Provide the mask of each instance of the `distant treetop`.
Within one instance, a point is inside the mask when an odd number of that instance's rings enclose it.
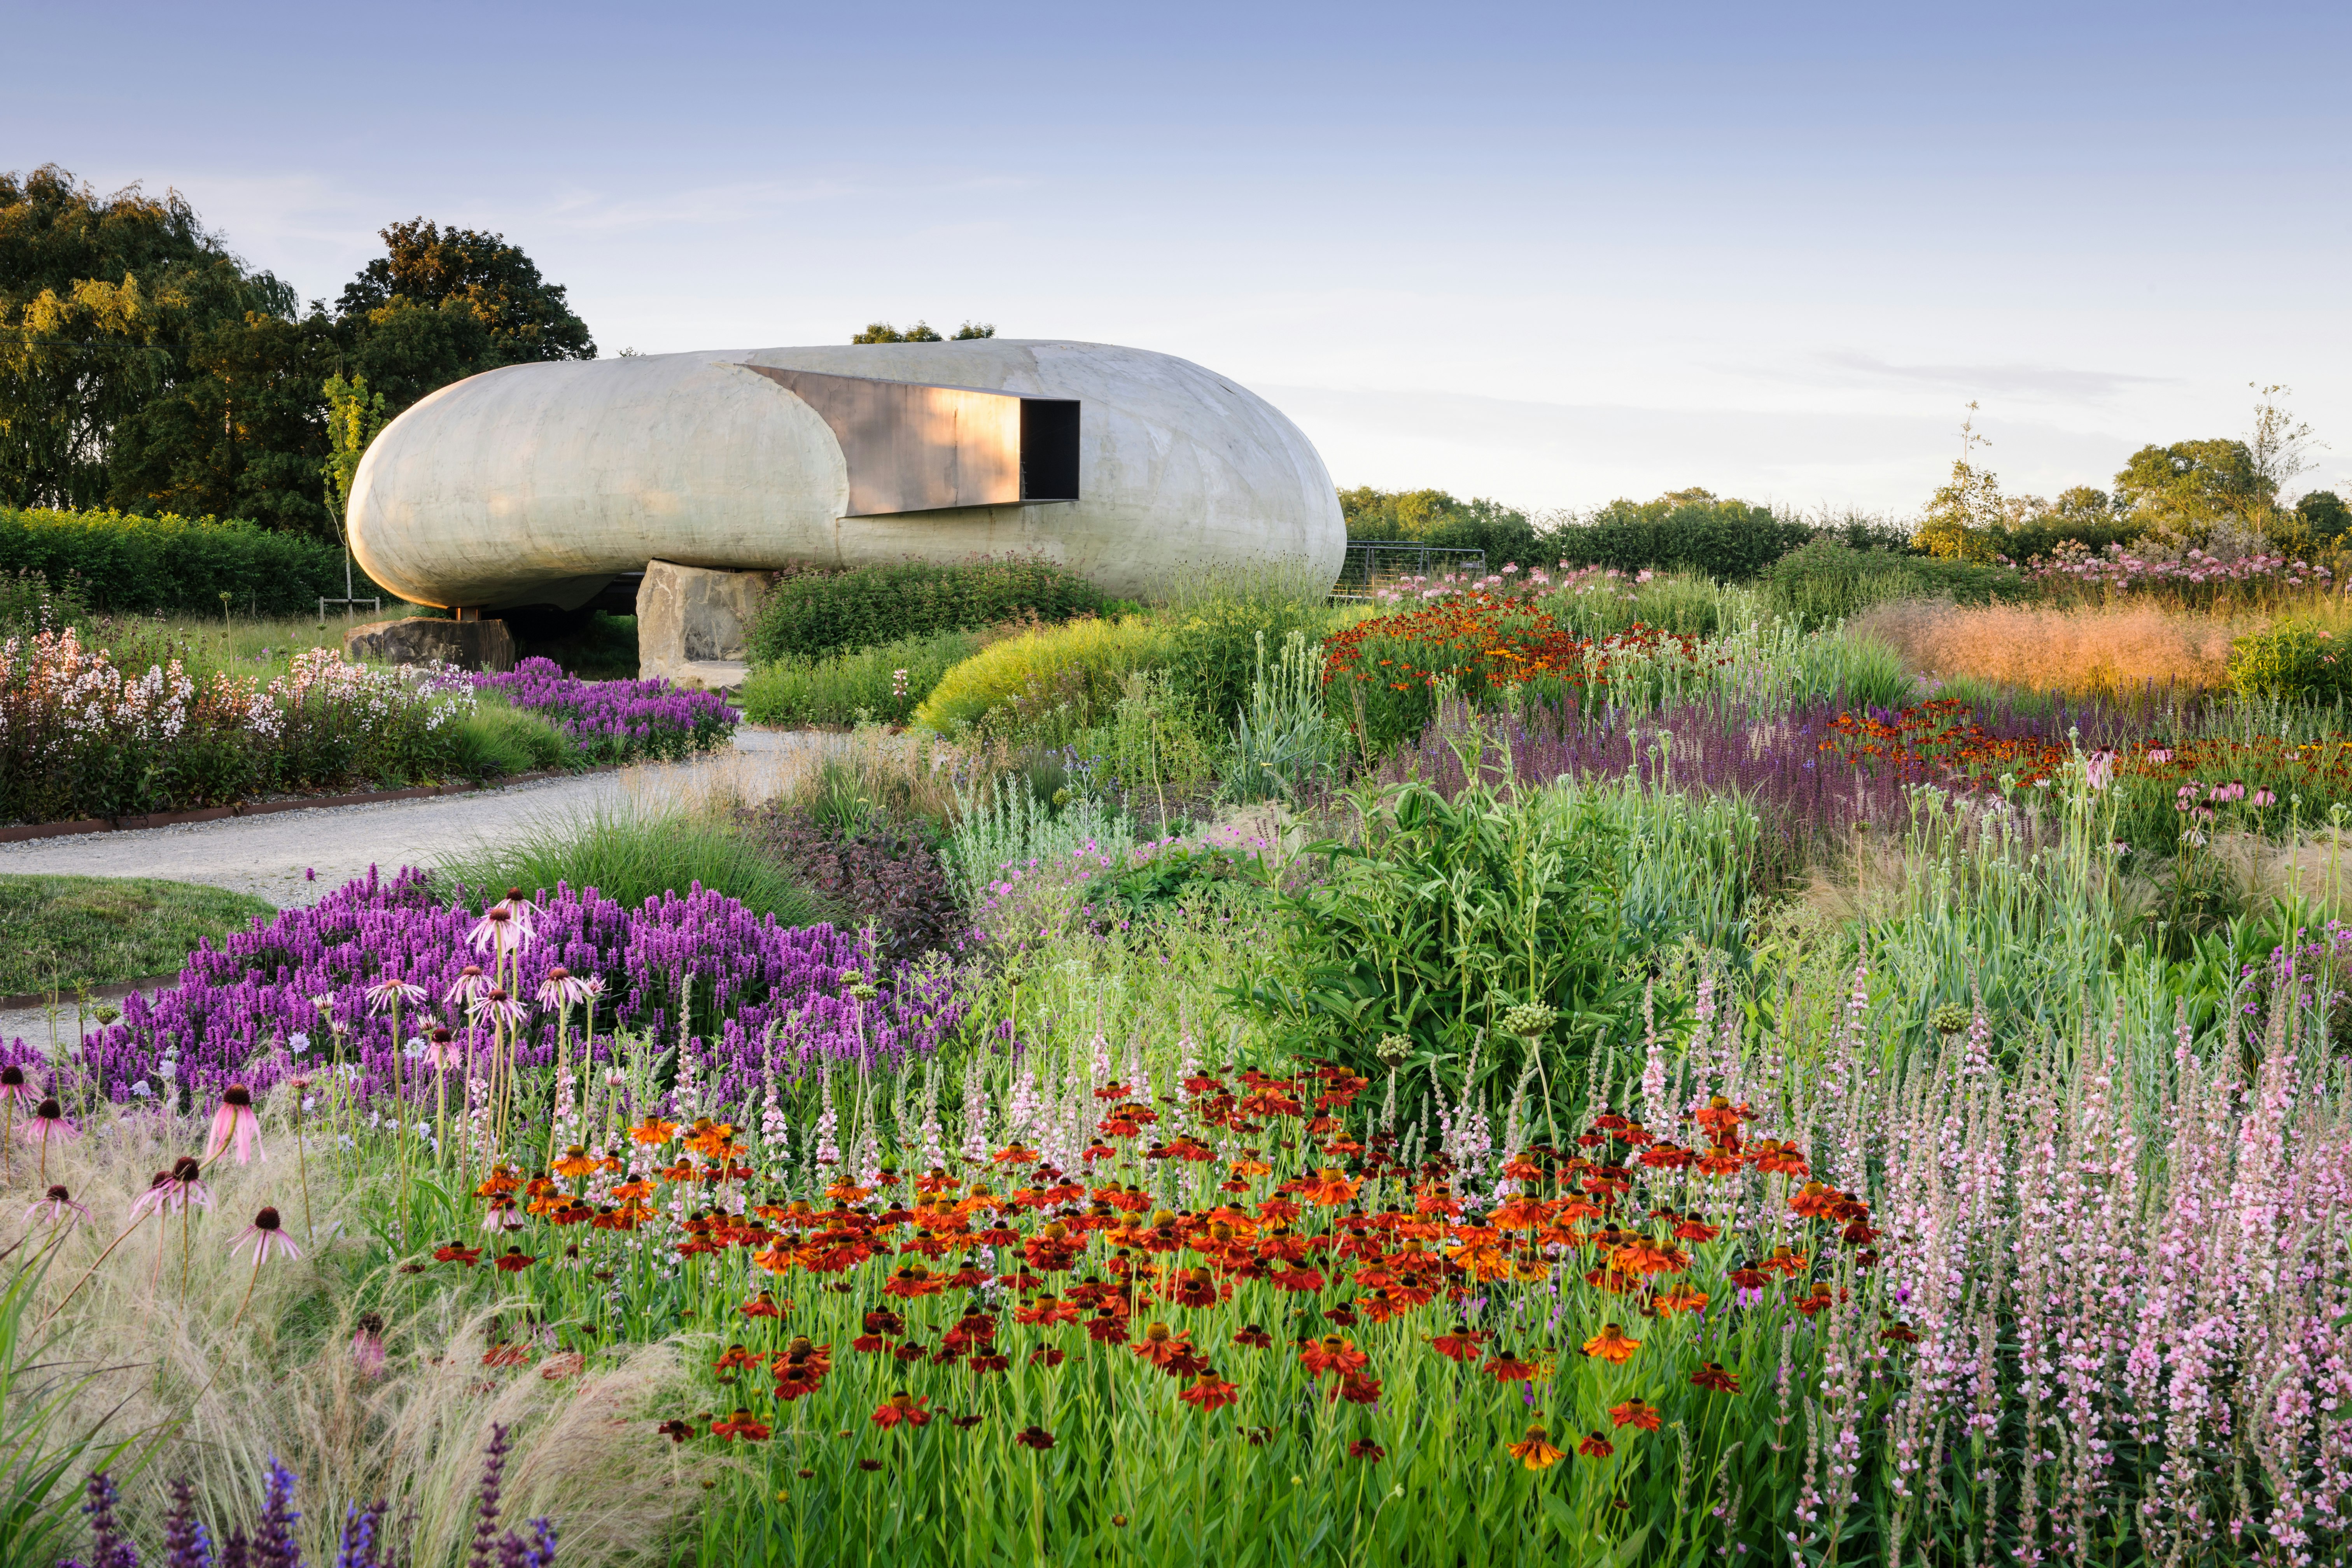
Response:
[[[942,336],[919,319],[913,326],[902,331],[883,321],[871,322],[850,339],[853,344],[941,342]],[[993,338],[996,330],[993,324],[975,323],[966,321],[952,335],[952,341],[969,341]]]

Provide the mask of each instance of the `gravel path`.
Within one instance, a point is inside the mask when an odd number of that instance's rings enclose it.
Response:
[[[121,832],[108,832],[0,845],[0,873],[157,878],[219,887],[255,895],[280,908],[310,904],[374,865],[385,872],[462,855],[477,842],[520,826],[636,802],[669,805],[714,793],[764,799],[785,778],[839,738],[823,732],[764,731],[740,727],[731,748],[680,764],[650,764],[570,778],[542,780],[462,795],[325,808]],[[47,1041],[52,1026],[45,1011],[0,1012],[0,1037]],[[58,1028],[70,1039],[74,1012],[68,1002]]]

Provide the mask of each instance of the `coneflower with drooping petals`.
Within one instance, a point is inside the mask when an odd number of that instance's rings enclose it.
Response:
[[[243,1165],[257,1158],[266,1161],[267,1154],[259,1141],[259,1121],[249,1090],[242,1085],[231,1084],[224,1091],[210,1129],[204,1158],[207,1163],[234,1147],[236,1163]]]
[[[19,1129],[19,1135],[26,1141],[46,1148],[49,1142],[70,1142],[79,1138],[80,1132],[66,1117],[60,1101],[52,1097],[37,1101],[29,1117]]]
[[[385,1012],[395,1005],[413,1006],[425,1001],[429,994],[423,987],[394,976],[386,975],[366,986],[363,994],[372,1012]]]
[[[153,1214],[168,1215],[176,1210],[196,1207],[211,1208],[213,1195],[200,1178],[202,1164],[191,1155],[177,1158],[170,1170],[156,1173],[149,1188],[132,1204],[129,1217],[135,1222]]]
[[[39,1098],[32,1088],[21,1066],[12,1064],[0,1069],[0,1104],[20,1113],[29,1112]]]
[[[90,1217],[89,1210],[83,1205],[71,1200],[67,1187],[62,1184],[52,1184],[47,1190],[45,1195],[24,1211],[26,1224],[56,1225],[59,1223],[78,1223]]]
[[[233,1240],[231,1257],[237,1258],[248,1244],[253,1247],[256,1269],[271,1257],[282,1257],[290,1260],[300,1258],[300,1250],[283,1229],[281,1217],[274,1207],[265,1206],[257,1212],[253,1222]]]

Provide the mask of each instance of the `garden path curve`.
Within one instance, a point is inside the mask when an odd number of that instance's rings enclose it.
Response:
[[[155,878],[225,888],[256,896],[281,908],[309,904],[374,865],[385,873],[463,854],[478,840],[523,825],[629,803],[676,804],[704,791],[731,790],[760,798],[804,759],[836,738],[822,732],[765,731],[744,726],[737,730],[732,747],[679,764],[649,764],[566,778],[540,780],[467,795],[315,809],[118,832],[105,832],[0,845],[0,873]],[[0,1038],[47,1039],[52,1026],[45,1011],[0,1012]],[[71,1037],[73,1008],[69,999],[58,1029]]]

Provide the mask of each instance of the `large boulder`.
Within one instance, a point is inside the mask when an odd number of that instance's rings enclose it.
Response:
[[[714,689],[739,683],[714,671],[739,672],[746,659],[748,631],[772,580],[767,573],[712,570],[653,560],[648,563],[635,600],[641,679],[666,678],[677,683]]]
[[[410,665],[440,662],[470,671],[510,671],[517,660],[514,642],[504,622],[494,619],[464,621],[422,617],[371,622],[352,627],[345,634],[343,647],[347,658],[382,664]]]

